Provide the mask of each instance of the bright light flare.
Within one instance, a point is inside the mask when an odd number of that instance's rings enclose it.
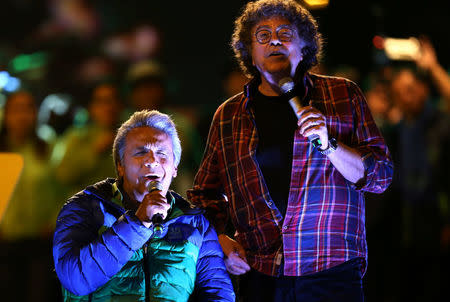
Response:
[[[328,6],[329,2],[329,0],[304,0],[305,4],[311,9],[323,8]]]
[[[386,54],[389,59],[394,60],[415,60],[419,58],[420,54],[420,43],[417,38],[412,37],[407,39],[389,38],[384,38],[384,49]]]
[[[0,71],[0,91],[4,90],[4,91],[8,92],[12,92],[16,91],[20,88],[21,84],[21,82],[18,78],[10,76],[10,74],[6,71]]]
[[[0,90],[4,88],[7,84],[9,79],[9,73],[6,71],[0,71]]]

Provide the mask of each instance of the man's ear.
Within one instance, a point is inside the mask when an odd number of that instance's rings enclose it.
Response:
[[[177,166],[174,170],[172,177],[173,178],[175,178],[177,176],[178,168]]]
[[[118,179],[119,178],[123,178],[124,174],[125,173],[124,168],[121,164],[120,161],[118,161],[117,166]]]

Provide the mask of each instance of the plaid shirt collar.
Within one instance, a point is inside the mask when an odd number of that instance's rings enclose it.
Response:
[[[249,102],[254,96],[256,91],[261,83],[261,79],[259,78],[253,78],[245,85],[244,86],[244,93],[245,99],[243,104],[244,108],[247,108]],[[303,87],[305,87],[303,97],[302,95],[302,100],[306,97],[307,97],[309,92],[314,88],[314,84],[309,74],[310,73],[305,73],[301,80],[303,81]]]

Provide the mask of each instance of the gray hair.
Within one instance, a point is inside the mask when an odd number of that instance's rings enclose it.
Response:
[[[180,161],[182,148],[175,124],[169,116],[156,110],[149,110],[145,109],[134,113],[128,120],[121,125],[117,132],[113,146],[113,155],[116,171],[118,171],[118,163],[122,164],[125,148],[126,137],[132,129],[140,127],[150,127],[166,133],[170,138],[172,142],[174,161],[175,166],[178,166]]]

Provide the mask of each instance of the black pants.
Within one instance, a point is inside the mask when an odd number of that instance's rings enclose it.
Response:
[[[265,275],[253,270],[246,274],[240,277],[238,298],[239,296],[239,302],[290,302],[298,301],[317,302],[321,301],[344,302],[359,302],[364,301],[361,267],[363,262],[358,258],[346,262],[330,269],[306,276],[296,277],[285,276],[275,277]]]

